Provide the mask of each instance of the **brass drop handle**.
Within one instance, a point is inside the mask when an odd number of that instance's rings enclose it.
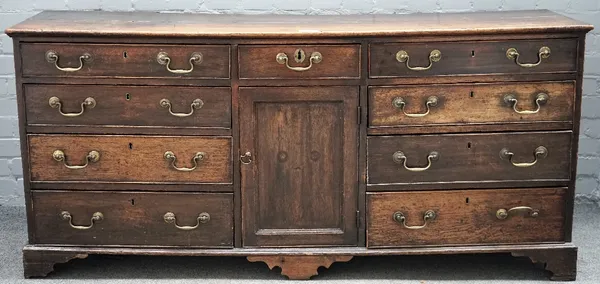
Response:
[[[168,108],[169,113],[174,116],[179,117],[186,117],[190,116],[194,113],[195,109],[201,109],[204,104],[204,102],[200,99],[195,99],[191,104],[191,109],[189,113],[174,113],[172,110],[172,105],[169,99],[161,99],[159,103],[161,107],[166,108]]]
[[[100,159],[100,153],[97,151],[93,150],[88,153],[85,158],[84,164],[82,165],[71,165],[67,164],[66,157],[65,153],[61,150],[55,150],[52,155],[52,156],[54,160],[59,162],[63,162],[64,166],[69,169],[82,169],[86,168],[89,164],[89,162],[98,162]]]
[[[189,59],[190,68],[188,69],[172,69],[170,66],[171,59],[166,52],[159,52],[157,55],[157,62],[161,65],[165,65],[167,70],[172,73],[177,74],[185,74],[190,73],[194,70],[194,66],[199,64],[203,61],[203,56],[200,52],[196,52],[192,53]]]
[[[50,107],[55,108],[57,108],[60,114],[66,117],[76,117],[82,115],[86,109],[92,109],[96,106],[96,102],[94,98],[90,97],[86,98],[81,104],[81,111],[76,113],[64,113],[62,110],[62,104],[59,98],[54,96],[49,99],[49,103]]]
[[[519,62],[519,58],[520,54],[518,52],[516,48],[509,48],[506,53],[507,58],[513,60],[518,65],[525,68],[530,68],[535,67],[541,64],[542,63],[542,59],[546,59],[550,57],[551,51],[552,50],[548,47],[544,46],[539,49],[538,56],[538,61],[535,63],[521,63]]]
[[[530,167],[534,165],[541,159],[547,157],[548,153],[548,152],[547,148],[543,146],[538,146],[535,150],[533,154],[534,156],[534,161],[532,162],[522,162],[520,163],[511,161],[514,155],[515,154],[506,148],[501,149],[500,154],[501,159],[508,160],[509,160],[512,165],[516,167]]]
[[[288,56],[284,53],[278,53],[276,56],[276,62],[280,64],[285,64],[288,69],[299,72],[306,71],[312,68],[313,64],[313,63],[317,64],[321,62],[323,58],[322,54],[319,52],[312,52],[310,56],[309,61],[309,65],[305,67],[293,67],[289,65],[288,60],[289,62]]]
[[[72,215],[67,211],[62,211],[60,215],[63,220],[67,220],[72,228],[80,230],[84,230],[91,229],[94,225],[95,223],[100,222],[104,219],[104,215],[100,212],[96,212],[92,215],[89,226],[78,225],[74,225],[72,222]]]
[[[408,226],[406,223],[406,218],[404,214],[400,211],[396,211],[392,216],[393,220],[402,225],[407,229],[415,230],[418,229],[422,229],[426,227],[428,223],[428,221],[434,220],[437,216],[437,214],[432,210],[427,210],[423,216],[424,224],[419,226]]]
[[[405,169],[412,172],[421,172],[427,170],[432,166],[432,162],[438,160],[440,155],[438,152],[434,151],[430,152],[427,157],[428,161],[428,165],[424,167],[411,167],[407,166],[407,158],[403,152],[402,151],[398,151],[393,154],[393,161],[398,164],[402,164]]]
[[[240,160],[242,164],[247,165],[251,163],[253,161],[251,152],[247,152],[240,156]]]
[[[92,61],[92,57],[89,53],[85,53],[79,57],[80,66],[78,67],[61,67],[58,65],[59,57],[59,56],[56,51],[50,50],[46,52],[45,56],[46,60],[50,63],[54,63],[54,65],[58,70],[66,72],[75,72],[81,70],[83,67],[85,62],[90,62]]]
[[[163,217],[163,218],[165,222],[170,224],[170,223],[174,224],[177,229],[184,230],[192,230],[196,229],[202,224],[206,223],[210,221],[210,214],[206,212],[203,212],[199,214],[197,218],[197,222],[195,226],[182,226],[178,225],[176,219],[176,215],[172,212],[167,212]]]
[[[406,105],[406,104],[405,100],[401,97],[397,97],[393,99],[392,104],[394,107],[402,111],[405,116],[410,117],[423,117],[429,114],[430,112],[430,107],[437,106],[438,102],[438,97],[436,96],[430,96],[425,103],[427,110],[425,113],[414,114],[406,113],[404,109]]]
[[[432,67],[434,62],[438,62],[441,60],[442,54],[440,50],[433,50],[430,52],[429,59],[429,65],[425,67],[411,67],[409,62],[410,58],[409,53],[403,50],[401,50],[396,53],[396,59],[398,62],[405,63],[405,64],[407,68],[413,71],[423,71],[428,70]]]
[[[172,168],[178,171],[186,172],[190,172],[195,170],[198,166],[198,162],[204,160],[206,156],[206,152],[197,152],[192,159],[192,162],[194,166],[192,168],[180,167],[176,166],[176,157],[173,151],[166,151],[163,156],[165,160],[169,161],[170,159],[171,163],[170,164]]]
[[[549,98],[548,94],[544,93],[540,93],[536,96],[535,103],[538,107],[534,110],[519,110],[517,109],[517,105],[518,101],[514,95],[505,95],[504,97],[504,101],[508,106],[512,106],[513,109],[516,113],[521,114],[535,114],[539,112],[541,108],[542,105],[546,104],[549,99]]]
[[[528,211],[528,215],[533,218],[535,218],[539,216],[539,210],[526,206],[517,206],[519,207],[514,207],[507,210],[508,209],[501,209],[497,210],[496,215],[497,219],[502,220],[504,220],[508,218],[511,212],[520,211]]]

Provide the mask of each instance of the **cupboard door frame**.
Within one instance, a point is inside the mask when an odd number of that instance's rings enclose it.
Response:
[[[357,122],[359,101],[359,86],[341,87],[326,87],[244,87],[240,88],[239,118],[240,122],[240,155],[250,151],[253,161],[248,164],[243,164],[249,160],[241,161],[241,190],[243,225],[242,231],[244,247],[291,247],[354,246],[358,245],[358,234],[355,217],[358,207],[358,140],[359,126]],[[338,149],[342,158],[341,168],[337,167],[341,174],[342,196],[339,201],[340,205],[338,227],[331,228],[277,229],[261,228],[259,196],[259,166],[261,153],[257,153],[258,145],[257,105],[261,103],[291,103],[307,102],[311,104],[320,102],[329,103],[339,103],[341,116],[336,119],[341,119],[342,149]]]

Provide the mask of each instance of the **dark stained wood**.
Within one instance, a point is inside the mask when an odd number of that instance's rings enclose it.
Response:
[[[557,122],[573,122],[573,102],[575,90],[574,82],[563,82],[559,83],[529,83],[507,84],[464,84],[417,86],[371,87],[369,95],[369,127],[388,126],[426,126],[435,127],[440,126],[494,123],[511,126],[515,124],[536,122],[540,123]],[[537,109],[535,102],[537,97],[541,93],[548,94],[548,101],[540,107],[540,112],[533,114],[519,114],[513,110],[513,104],[506,104],[503,98],[507,95],[513,95],[517,100],[517,109],[521,111],[533,111]],[[422,117],[413,117],[405,115],[402,110],[409,114],[423,114],[427,112],[426,102],[430,96],[435,96],[438,104],[429,107],[430,113]],[[401,98],[406,102],[403,109],[396,108],[392,103],[395,98]]]
[[[291,280],[308,280],[313,276],[318,275],[317,268],[322,267],[328,268],[335,262],[349,262],[354,256],[343,255],[345,256],[283,256],[275,255],[273,256],[248,256],[247,259],[251,262],[265,262],[271,271],[276,266],[281,268],[281,274],[286,276]]]
[[[243,246],[242,241],[243,236],[242,227],[243,229],[242,220],[242,206],[240,170],[240,159],[239,161],[240,152],[239,148],[240,144],[239,128],[240,124],[239,117],[239,81],[238,76],[233,75],[231,80],[232,94],[232,101],[231,105],[233,110],[232,115],[232,133],[239,134],[232,136],[233,145],[232,156],[234,171],[233,170],[234,208],[234,244],[237,249]],[[232,74],[238,74],[238,70],[239,66],[238,61],[238,55],[239,49],[238,45],[232,45]]]
[[[251,152],[253,159],[251,164],[241,166],[244,237],[244,247],[356,245],[357,239],[355,214],[357,207],[357,123],[358,87],[330,87],[306,88],[240,88],[240,154]]]
[[[384,136],[368,138],[368,184],[400,184],[445,182],[472,183],[476,184],[483,181],[528,181],[532,182],[548,180],[563,180],[567,182],[570,178],[571,132],[567,131],[560,132],[535,132],[511,133],[426,135],[420,136]],[[540,158],[534,166],[521,168],[513,166],[509,160],[500,158],[500,152],[504,147],[514,153],[513,162],[517,163],[534,162],[534,150],[541,145],[547,148],[548,154],[546,158]],[[439,157],[437,161],[432,161],[429,169],[418,172],[410,171],[404,168],[403,164],[394,162],[393,156],[396,151],[401,151],[405,154],[407,167],[414,168],[426,167],[428,163],[428,155],[433,151],[439,152]],[[453,187],[451,183],[447,187]]]
[[[95,181],[128,182],[152,182],[191,183],[231,183],[232,179],[231,152],[231,139],[227,137],[201,137],[115,136],[42,135],[29,135],[31,176],[31,181]],[[62,150],[66,157],[66,162],[70,165],[77,165],[84,164],[86,155],[93,150],[98,151],[100,155],[99,162],[91,163],[84,169],[67,169],[62,162],[55,161],[52,156],[54,150]],[[199,162],[196,170],[189,172],[177,171],[171,167],[171,160],[166,160],[163,156],[166,151],[172,151],[177,158],[176,166],[189,168],[193,167],[192,159],[197,152],[206,152],[206,157]]]
[[[32,85],[26,84],[24,92],[27,106],[28,125],[44,124],[50,126],[57,125],[82,126],[81,128],[92,126],[170,126],[195,128],[204,127],[231,128],[231,88],[207,88],[134,86],[70,85]],[[82,115],[75,117],[66,117],[60,114],[58,109],[50,107],[49,102],[50,97],[58,97],[62,105],[61,110],[66,113],[79,113],[81,109],[81,103],[88,97],[94,98],[96,104],[94,108],[86,108]],[[192,115],[185,117],[178,117],[169,113],[169,109],[160,105],[161,99],[169,99],[173,113],[191,113],[191,103],[197,99],[203,100],[202,106],[194,110]]]
[[[239,75],[240,79],[258,79],[262,78],[273,79],[291,78],[295,79],[320,78],[356,78],[360,77],[360,45],[272,45],[268,46],[242,45],[239,48],[238,58],[239,64]],[[279,53],[283,53],[287,55],[288,59],[287,64],[291,67],[306,67],[311,66],[311,68],[305,71],[298,71],[290,70],[285,64],[281,64],[276,61],[276,57]],[[318,63],[314,62],[310,65],[310,58],[313,52],[319,52],[322,56],[322,61]],[[301,62],[296,62],[295,53],[296,49],[302,49],[305,53],[305,59]]]
[[[573,128],[573,123],[564,121],[562,122],[549,122],[539,123],[533,122],[525,123],[510,123],[510,124],[498,122],[494,123],[466,123],[458,125],[422,124],[424,125],[408,125],[389,127],[372,127],[367,129],[367,133],[374,136],[379,135],[410,134],[435,134],[458,133],[467,133],[471,132],[475,133],[484,132],[501,132],[514,131],[518,132],[529,131],[569,130]]]
[[[528,250],[512,252],[512,255],[517,257],[522,256],[529,257],[533,263],[543,263],[545,269],[553,273],[550,279],[556,281],[575,281],[577,272],[577,248],[572,248],[547,249],[543,250]]]
[[[208,15],[143,12],[104,12],[100,11],[78,12],[44,12],[5,31],[8,35],[49,36],[112,36],[129,37],[133,36],[168,37],[249,38],[305,38],[379,36],[478,35],[525,33],[546,33],[585,32],[591,30],[592,26],[546,10],[527,11],[446,13],[398,15],[373,14],[344,16],[336,15],[311,16],[289,15]]]
[[[371,44],[369,51],[370,59],[370,78],[395,77],[414,77],[444,75],[495,73],[508,73],[513,74],[547,72],[571,72],[577,69],[577,39],[555,39],[553,40],[539,40],[487,42],[417,43]],[[520,54],[519,63],[534,63],[538,61],[538,52],[543,45],[551,48],[551,54],[549,58],[543,59],[539,66],[531,68],[524,68],[517,65],[513,59],[508,59],[506,53],[509,48],[516,48]],[[439,62],[434,62],[430,70],[420,71],[414,71],[407,68],[405,62],[397,62],[396,55],[399,50],[405,50],[409,56],[409,67],[425,67],[429,65],[429,58],[431,50],[440,50],[442,55]]]
[[[65,190],[88,191],[138,191],[167,192],[171,192],[175,191],[180,192],[233,192],[233,184],[215,183],[189,184],[178,184],[174,185],[173,182],[123,182],[119,183],[108,181],[109,182],[89,181],[60,181],[56,182],[52,181],[33,181],[29,184],[31,189],[40,190]]]
[[[56,251],[27,250],[23,250],[24,278],[45,277],[54,270],[54,265],[58,263],[65,263],[75,259],[84,259],[88,257],[88,254],[84,253],[76,253]]]
[[[418,192],[372,193],[367,194],[368,213],[367,232],[367,247],[391,247],[435,245],[485,244],[552,242],[560,242],[564,240],[564,222],[565,214],[564,201],[566,188],[545,188],[541,189],[526,189],[471,190],[455,191]],[[527,206],[539,211],[539,216],[534,218],[528,215],[529,211],[525,210],[510,212],[506,219],[500,221],[495,214],[500,209],[508,210],[518,206]],[[395,221],[392,217],[395,212],[403,212],[407,226],[420,226],[426,224],[426,227],[419,229],[407,229],[402,224]],[[424,213],[432,209],[436,215],[435,219],[424,221]]]
[[[27,60],[23,60],[23,76],[90,77],[182,77],[205,78],[230,78],[230,51],[228,46],[205,46],[201,45],[191,46],[161,45],[120,45],[76,44],[28,43],[21,45],[20,51]],[[194,52],[202,53],[202,61],[194,67],[192,72],[185,74],[175,74],[168,71],[165,65],[161,65],[157,60],[157,55],[161,52],[166,52],[171,59],[170,69],[190,69],[189,60]],[[55,51],[59,58],[58,63],[60,67],[80,67],[79,57],[85,53],[89,53],[93,59],[89,62],[84,62],[82,70],[74,72],[66,72],[58,70],[54,64],[46,61],[46,53],[50,50]]]
[[[144,127],[134,126],[125,126],[121,125],[103,126],[81,125],[57,125],[37,124],[27,126],[28,133],[33,134],[61,134],[66,133],[89,134],[134,135],[132,134],[150,135],[160,135],[183,136],[232,136],[232,129],[228,128],[198,127],[191,128],[187,127],[142,126]]]
[[[56,191],[33,191],[33,205],[36,209],[35,222],[36,234],[33,243],[40,244],[119,245],[162,245],[196,247],[233,247],[233,207],[231,194],[189,193],[144,193],[122,192],[78,192]],[[211,219],[192,230],[182,230],[175,227],[175,223],[165,223],[164,216],[168,211],[176,215],[176,224],[180,226],[195,226],[200,213],[207,212]],[[72,228],[68,221],[60,217],[63,211],[70,212],[73,225],[88,226],[92,224],[90,219],[95,212],[103,213],[104,219],[94,223],[90,229],[81,230]]]

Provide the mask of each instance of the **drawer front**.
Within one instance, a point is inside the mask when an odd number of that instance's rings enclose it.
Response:
[[[231,138],[226,137],[122,136],[72,135],[29,135],[31,181],[70,181],[151,182],[184,183],[232,183],[232,176]]]
[[[573,118],[573,101],[575,94],[575,86],[573,81],[567,82],[543,83],[491,84],[474,84],[415,86],[373,87],[369,89],[369,127],[417,126],[436,124],[445,125],[528,123],[559,122],[571,122]]]
[[[24,76],[72,76],[95,77],[181,77],[204,78],[229,78],[230,71],[230,51],[229,46],[191,45],[176,46],[172,45],[123,45],[101,44],[21,44],[22,57],[26,60],[22,60],[22,71]]]
[[[368,184],[398,184],[454,182],[513,181],[568,181],[570,177],[570,159],[572,131],[556,132],[499,133],[479,134],[456,134],[412,136],[390,136],[368,137]]]
[[[462,190],[458,191],[376,193],[369,193],[367,197],[368,208],[367,247],[389,247],[431,245],[494,244],[556,242],[564,242],[564,231],[566,188],[541,188],[535,189]]]
[[[208,127],[231,128],[231,88],[210,88],[162,86],[132,86],[68,85],[31,85],[27,84],[24,88],[28,124],[75,125],[90,125],[107,126],[111,125],[140,126]]]
[[[355,45],[272,45],[268,46],[239,46],[239,76],[243,79],[297,78],[360,78],[360,45]]]
[[[410,77],[444,75],[497,74],[541,73],[548,72],[575,72],[577,67],[577,53],[578,47],[576,39],[553,39],[547,40],[480,42],[446,42],[371,44],[370,49],[370,77]],[[512,55],[510,59],[507,54],[508,50],[516,50],[520,56]],[[549,56],[545,56],[547,49],[542,50],[542,48],[549,48],[550,52]]]
[[[167,193],[95,192],[36,191],[32,191],[35,227],[34,240],[37,244],[130,245],[222,247],[232,247],[233,231],[233,194],[181,193]]]

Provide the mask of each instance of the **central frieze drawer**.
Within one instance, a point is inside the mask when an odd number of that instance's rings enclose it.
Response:
[[[374,193],[367,194],[367,247],[389,247],[439,245],[520,243],[545,242],[564,242],[565,202],[567,195],[566,188],[539,188],[531,189],[458,190],[454,191]]]
[[[479,183],[489,181],[549,181],[567,183],[570,177],[571,161],[571,131],[555,132],[498,133],[480,134],[466,134],[387,136],[368,137],[368,184],[434,184],[442,182],[452,182],[463,183],[468,182]]]
[[[146,45],[138,44],[134,45],[120,44],[80,44],[29,43],[21,45],[22,60],[22,71],[24,76],[71,76],[94,77],[168,77],[213,78],[230,78],[230,47],[226,45]]]
[[[96,192],[37,191],[32,191],[32,206],[35,210],[34,217],[35,230],[33,242],[37,244],[127,245],[181,246],[202,247],[233,247],[233,194],[195,193],[166,193]]]
[[[98,126],[109,125],[142,126],[202,127],[231,128],[231,89],[227,87],[216,88],[202,87],[147,86],[63,85],[29,85],[24,86],[24,94],[27,107],[27,124],[32,125],[40,124],[63,125],[90,125]]]
[[[356,79],[360,77],[360,45],[273,45],[263,46],[259,45],[245,46],[239,46],[239,78],[244,79],[307,78],[316,79],[323,78]]]
[[[413,43],[381,43],[371,44],[369,52],[370,64],[370,78],[398,77],[413,77],[443,75],[498,74],[540,73],[557,72],[575,72],[577,65],[577,54],[578,46],[577,39],[548,39],[544,40],[511,40],[495,42],[435,42]]]
[[[231,151],[232,143],[230,137],[141,136],[57,135],[29,135],[30,163],[31,181],[80,181],[149,182],[194,183],[232,183],[232,160]]]

